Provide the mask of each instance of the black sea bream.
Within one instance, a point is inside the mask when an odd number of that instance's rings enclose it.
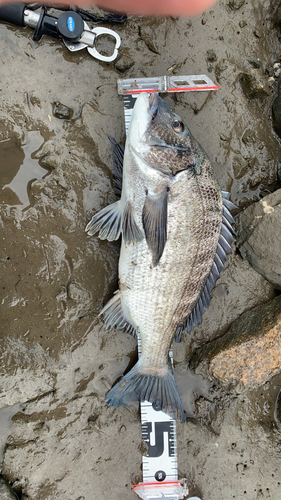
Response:
[[[122,232],[122,243],[119,264],[119,289],[102,311],[107,326],[125,330],[134,334],[140,334],[142,351],[138,362],[126,376],[110,390],[106,398],[107,402],[115,407],[137,400],[151,402],[174,416],[175,409],[179,409],[180,419],[184,420],[184,412],[174,377],[168,353],[173,339],[180,341],[183,330],[191,331],[193,327],[199,324],[203,313],[209,306],[213,288],[226,259],[226,254],[230,252],[233,240],[231,224],[233,220],[229,210],[235,207],[228,199],[229,195],[220,188],[207,156],[180,117],[174,113],[158,95],[142,93],[137,99],[133,111],[124,154],[122,192],[120,200],[97,213],[85,229],[91,235],[98,232],[101,239],[116,240]],[[119,163],[122,158],[122,150],[117,148]]]

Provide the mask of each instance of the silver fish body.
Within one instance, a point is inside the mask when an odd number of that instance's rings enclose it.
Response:
[[[212,289],[229,251],[233,238],[230,224],[233,220],[229,211],[233,206],[228,200],[228,194],[221,191],[207,156],[180,118],[156,95],[140,94],[134,108],[124,156],[122,194],[119,201],[95,215],[86,228],[91,235],[98,231],[101,238],[117,239],[122,231],[122,241],[119,265],[119,289],[102,311],[107,326],[123,329],[131,333],[140,334],[142,351],[138,363],[107,395],[107,401],[114,406],[129,403],[133,400],[148,400],[172,415],[177,407],[182,421],[185,416],[171,368],[168,354],[173,338],[180,340],[183,329],[189,331],[200,322],[203,313],[210,303]]]

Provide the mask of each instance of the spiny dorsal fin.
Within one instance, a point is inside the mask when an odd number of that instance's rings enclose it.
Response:
[[[114,193],[119,197],[121,197],[122,189],[123,171],[124,149],[121,145],[116,142],[114,138],[108,135],[111,144],[112,154],[112,169],[113,179]]]
[[[106,304],[98,316],[103,315],[106,327],[109,328],[115,328],[118,330],[123,330],[132,335],[137,336],[138,333],[136,327],[131,324],[125,316],[122,307],[120,293],[121,292],[117,291],[107,304]]]
[[[202,291],[193,309],[182,325],[179,325],[176,331],[175,338],[176,343],[181,341],[183,329],[189,333],[199,324],[201,323],[203,312],[209,307],[212,296],[211,293],[216,283],[220,276],[220,272],[224,269],[224,263],[227,258],[226,254],[231,252],[231,244],[233,244],[235,232],[229,223],[234,222],[234,220],[229,211],[229,209],[238,208],[229,199],[230,195],[226,191],[222,191],[223,203],[223,213],[221,231],[213,264],[209,275],[206,281]]]
[[[154,267],[158,264],[163,253],[167,237],[167,213],[168,191],[167,187],[162,193],[155,195],[147,194],[143,208],[142,217],[143,226],[147,243],[152,255],[152,262]]]

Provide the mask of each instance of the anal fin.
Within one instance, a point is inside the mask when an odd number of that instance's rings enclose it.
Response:
[[[112,298],[104,307],[100,313],[99,316],[103,315],[106,327],[109,328],[115,328],[118,330],[123,330],[128,333],[132,335],[137,336],[138,332],[136,327],[131,324],[125,316],[122,307],[120,295],[120,291],[117,291]]]

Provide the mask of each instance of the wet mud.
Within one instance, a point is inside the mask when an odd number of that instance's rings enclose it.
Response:
[[[1,66],[0,145],[1,307],[0,360],[0,466],[2,477],[22,500],[51,500],[134,499],[131,485],[141,480],[142,452],[139,404],[115,409],[105,404],[104,397],[115,381],[134,364],[137,356],[135,340],[126,333],[106,330],[98,313],[117,288],[117,270],[120,242],[111,243],[87,236],[84,229],[93,213],[116,200],[112,187],[110,135],[123,144],[125,140],[123,104],[117,93],[117,79],[145,76],[207,74],[221,87],[217,92],[164,95],[165,100],[185,121],[210,158],[221,186],[231,192],[231,199],[238,207],[236,214],[278,187],[281,156],[280,140],[273,130],[271,106],[278,93],[278,82],[272,76],[273,66],[281,57],[279,33],[273,25],[273,4],[266,0],[230,1],[221,0],[210,11],[192,19],[152,19],[129,17],[125,25],[115,27],[122,39],[119,61],[110,64],[97,62],[85,51],[71,53],[59,41],[44,37],[38,43],[32,40],[32,30],[0,24]],[[271,300],[280,292],[250,265],[233,244],[233,252],[214,290],[211,305],[199,326],[179,344],[174,345],[175,372],[186,413],[186,423],[177,425],[179,476],[187,478],[190,491],[205,500],[281,498],[281,419],[280,374],[276,375],[259,388],[226,387],[191,371],[188,363],[196,350],[222,336],[243,313]],[[257,79],[268,88],[266,95],[250,99],[241,83],[241,74],[252,74],[253,68]],[[56,113],[56,103],[61,103],[72,111],[65,118]],[[104,51],[111,50],[110,42],[106,41]]]

